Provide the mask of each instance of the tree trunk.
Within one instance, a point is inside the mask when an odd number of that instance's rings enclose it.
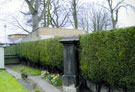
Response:
[[[38,27],[39,23],[39,19],[38,14],[34,14],[33,16],[32,14],[32,20],[33,24],[32,28],[33,26],[32,31],[35,31]]]
[[[48,5],[48,9],[47,22],[47,27],[49,27],[50,21],[50,1]]]
[[[76,0],[73,0],[73,16],[75,29],[78,29],[78,20],[76,7]]]
[[[117,23],[114,18],[113,13],[111,15],[112,22],[112,26],[114,30],[116,27],[116,23]]]

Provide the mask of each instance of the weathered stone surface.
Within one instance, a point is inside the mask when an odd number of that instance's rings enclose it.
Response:
[[[77,92],[77,88],[76,90],[74,83],[73,85],[67,86],[63,86],[63,90],[64,88],[63,92]]]
[[[76,81],[76,76],[74,75],[63,75],[63,81],[62,81],[64,85],[65,86],[76,85],[77,83],[76,84],[77,79]]]
[[[2,47],[0,47],[0,69],[5,69],[4,62],[4,48]]]
[[[115,87],[111,88],[110,87],[110,91],[109,91],[109,87],[102,85],[100,91],[100,92],[125,92],[123,89],[119,88],[113,88]],[[89,87],[87,88],[93,92],[97,92],[96,85],[96,84],[91,82],[87,80],[86,82],[86,86]],[[129,92],[135,92],[135,91],[126,91]]]
[[[97,92],[96,89],[96,85],[93,83],[87,80],[86,83],[87,87],[93,92]]]
[[[74,44],[64,44],[64,74],[67,75],[67,74],[72,75],[76,75],[77,71],[77,68],[76,70],[77,66],[76,62],[77,64],[76,57],[75,53],[76,49]]]
[[[103,84],[100,90],[100,92],[110,92],[108,90],[110,89],[105,86]]]
[[[77,79],[77,73],[78,75],[77,70],[78,72],[77,68],[78,60],[77,62],[77,57],[76,53],[77,49],[76,46],[77,48],[77,44],[79,41],[79,39],[75,37],[68,37],[63,39],[59,42],[63,43],[64,49],[64,69],[63,84],[63,88],[64,92],[77,92],[76,90],[77,82],[78,84]]]

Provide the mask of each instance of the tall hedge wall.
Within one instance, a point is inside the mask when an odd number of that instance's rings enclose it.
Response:
[[[90,80],[94,82],[101,83],[105,83],[109,85],[122,87],[130,89],[133,88],[135,88],[135,27],[131,27],[129,28],[121,29],[117,29],[109,31],[105,31],[88,34],[81,37],[80,42],[81,51],[80,54],[80,65],[82,76],[86,79]]]
[[[46,65],[51,67],[53,67],[51,68],[56,67],[62,70],[63,70],[63,47],[61,43],[58,41],[62,38],[56,38],[54,39],[49,39],[37,41],[33,41],[29,42],[19,43],[17,47],[18,55],[23,58],[25,58],[29,60],[34,63],[40,62],[42,65]]]

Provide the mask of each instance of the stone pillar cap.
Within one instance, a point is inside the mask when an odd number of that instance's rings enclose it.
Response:
[[[71,36],[73,37],[65,37],[61,40],[60,41],[61,43],[66,44],[66,43],[69,44],[69,43],[73,44],[79,42],[79,37],[75,36]]]

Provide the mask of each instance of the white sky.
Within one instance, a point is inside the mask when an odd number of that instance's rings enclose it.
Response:
[[[6,25],[7,26],[6,31],[7,36],[8,34],[17,33],[22,33],[22,31],[15,29],[17,30],[13,29],[12,31],[11,27],[12,25],[9,25],[9,22],[11,18],[11,16],[16,16],[16,18],[22,17],[21,16],[20,11],[24,9],[26,9],[24,8],[26,7],[22,8],[23,4],[24,6],[23,1],[25,0],[0,0],[0,37],[5,37],[5,31],[4,33],[5,30],[4,25]],[[12,24],[12,22],[10,23]],[[8,3],[9,2],[11,3]]]
[[[27,6],[24,4],[24,0],[0,0],[0,40],[1,38],[1,37],[5,37],[4,26],[5,25],[7,25],[7,30],[6,28],[7,34],[18,33],[22,33],[22,31],[18,30],[14,30],[8,29],[12,26],[8,26],[10,25],[6,23],[9,22],[6,20],[10,20],[11,16],[14,15],[18,17],[16,18],[20,18],[22,17],[20,13],[20,11],[25,11],[27,10]],[[122,8],[119,13],[119,27],[122,27],[135,26],[135,11],[131,11],[130,9],[127,9],[127,11],[123,8]],[[129,3],[135,6],[135,0],[125,0]],[[101,1],[99,2],[104,1],[106,0],[104,0],[83,0],[84,2],[88,1],[86,2]]]

